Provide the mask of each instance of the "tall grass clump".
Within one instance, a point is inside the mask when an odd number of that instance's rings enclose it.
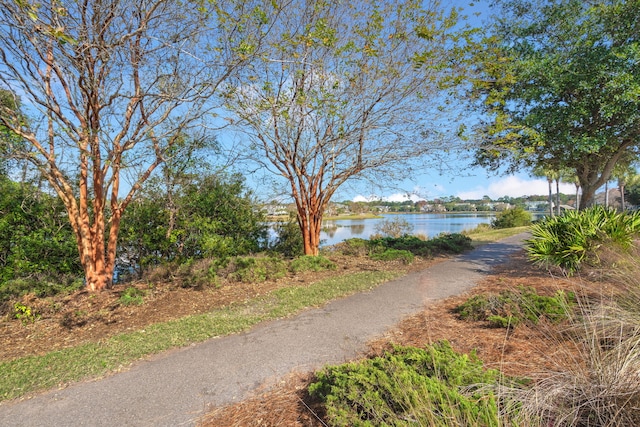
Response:
[[[640,212],[628,213],[618,213],[612,209],[597,206],[581,211],[568,211],[563,215],[545,219],[531,227],[532,238],[526,241],[526,250],[531,261],[546,268],[559,267],[565,274],[569,276],[575,273],[584,262],[599,263],[596,255],[599,247],[604,244],[614,245],[626,250],[630,248],[640,233]]]
[[[316,373],[317,381],[308,386],[310,394],[322,401],[326,412],[326,418],[331,426],[391,426],[410,425],[433,426],[494,426],[503,425],[499,418],[499,403],[488,385],[495,385],[501,379],[497,370],[485,370],[482,363],[474,354],[464,355],[456,353],[446,340],[423,348],[397,346],[382,356],[336,366],[329,366]]]
[[[598,248],[598,257],[604,262],[588,272],[590,276],[599,278],[608,285],[598,294],[591,285],[578,295],[578,310],[569,316],[570,320],[556,336],[560,353],[556,352],[551,360],[553,368],[541,374],[534,386],[528,389],[514,389],[507,393],[509,399],[520,401],[517,417],[520,425],[543,426],[640,426],[640,261],[637,248],[625,249],[617,245]]]
[[[544,373],[531,389],[516,389],[509,397],[522,403],[518,411],[520,425],[541,426],[636,426],[640,424],[640,325],[631,326],[620,319],[610,317],[606,310],[583,305],[584,310],[570,329],[569,349],[555,355],[553,369]]]

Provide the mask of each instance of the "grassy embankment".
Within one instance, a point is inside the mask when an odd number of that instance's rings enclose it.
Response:
[[[331,300],[372,288],[401,275],[402,271],[378,271],[374,272],[363,272],[336,277],[318,282],[310,286],[292,286],[280,289],[241,304],[236,304],[205,314],[189,316],[173,321],[156,324],[139,331],[121,334],[100,342],[90,343],[42,355],[25,357],[0,363],[0,400],[11,399],[71,382],[98,377],[107,373],[124,369],[131,363],[147,356],[173,348],[181,347],[215,337],[241,332],[261,322],[293,315],[309,307],[319,306]],[[477,242],[484,243],[522,232],[524,229],[510,229],[495,233],[491,231],[470,235]]]

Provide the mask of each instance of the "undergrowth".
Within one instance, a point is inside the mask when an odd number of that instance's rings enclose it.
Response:
[[[423,348],[397,346],[382,356],[325,368],[316,373],[317,381],[309,386],[310,395],[323,401],[326,412],[326,418],[331,426],[360,426],[405,425],[450,426],[456,425],[473,426],[501,426],[498,401],[492,389],[500,381],[506,381],[497,370],[484,370],[482,362],[475,354],[465,355],[456,353],[448,342],[443,341]],[[515,381],[509,380],[511,385],[515,385]]]
[[[503,291],[499,294],[487,294],[475,295],[454,309],[461,319],[465,320],[484,321],[488,322],[490,326],[503,328],[514,327],[524,323],[531,325],[537,324],[543,318],[556,323],[568,318],[575,304],[575,294],[571,292],[567,293],[559,291],[552,296],[539,295],[534,288],[521,286],[516,289]]]

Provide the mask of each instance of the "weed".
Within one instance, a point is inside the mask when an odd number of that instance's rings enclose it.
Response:
[[[123,291],[119,299],[120,304],[127,306],[132,305],[142,305],[144,302],[144,297],[147,293],[145,291],[132,286],[130,286]]]
[[[335,263],[328,259],[322,256],[303,256],[298,258],[297,258],[291,262],[290,267],[291,271],[295,273],[306,271],[316,271],[314,272],[329,270],[334,270],[337,268]]]
[[[24,325],[35,322],[40,316],[37,312],[29,306],[23,304],[17,301],[14,305],[14,317],[22,322]]]

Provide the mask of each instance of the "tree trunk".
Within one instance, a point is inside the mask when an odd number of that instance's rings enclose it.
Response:
[[[552,185],[552,181],[551,179],[547,179],[548,183],[549,197],[548,195],[549,211],[550,217],[552,217],[554,216],[553,205],[553,200]]]
[[[580,187],[579,183],[575,183],[576,191],[576,196],[575,209],[578,210],[580,209],[581,202],[580,197]]]
[[[595,201],[594,199],[597,188],[599,188],[594,185],[582,185],[582,195],[580,203],[580,210],[583,210],[593,205]]]
[[[620,202],[621,207],[621,211],[624,212],[626,208],[625,198],[624,191],[625,187],[625,183],[623,182],[619,182]]]
[[[556,178],[555,183],[556,181],[556,207],[557,215],[559,216],[561,213],[560,199],[559,182],[560,181],[559,178]]]
[[[609,195],[608,182],[609,181],[605,182],[605,187],[604,204],[605,208],[608,208],[609,206]]]

